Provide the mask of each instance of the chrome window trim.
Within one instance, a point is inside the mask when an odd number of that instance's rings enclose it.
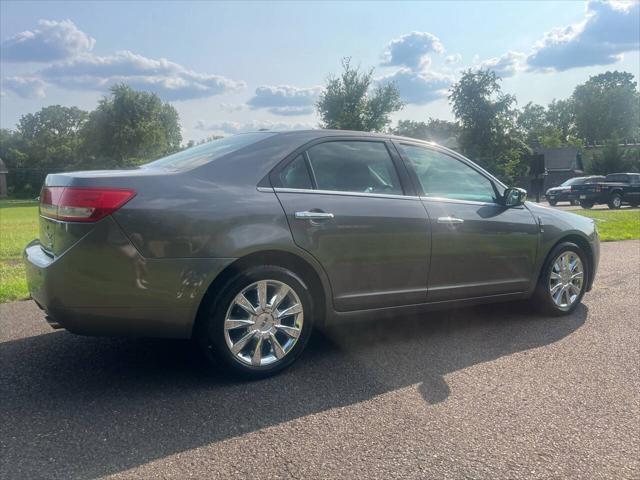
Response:
[[[276,187],[272,190],[277,193],[290,193],[313,194],[344,196],[350,196],[393,199],[414,200],[419,200],[419,196],[414,196],[390,194],[369,193],[363,192],[336,191],[332,190],[297,189],[290,188]]]
[[[442,203],[466,204],[470,205],[491,206],[504,206],[500,204],[495,202],[485,202],[469,200],[465,200],[442,197],[420,196],[420,200],[425,201],[436,201]]]

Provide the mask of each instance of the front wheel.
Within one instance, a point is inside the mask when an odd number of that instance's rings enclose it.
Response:
[[[616,193],[612,194],[609,200],[608,205],[610,209],[618,209],[621,207],[622,203],[622,197],[619,193]]]
[[[310,293],[306,285],[295,273],[279,266],[261,266],[248,269],[235,277],[208,309],[204,309],[197,338],[208,360],[224,370],[246,378],[255,379],[271,376],[291,365],[303,351],[312,331],[313,307]]]
[[[569,242],[565,242],[556,246],[549,255],[543,267],[533,299],[535,305],[545,313],[556,316],[569,314],[576,308],[581,301],[586,289],[588,272],[585,252],[577,245]]]
[[[581,203],[580,201],[580,206],[584,209],[591,209],[594,205],[594,203],[592,202],[582,201]]]
[[[549,205],[554,206],[558,205],[557,204],[557,200],[548,200]]]

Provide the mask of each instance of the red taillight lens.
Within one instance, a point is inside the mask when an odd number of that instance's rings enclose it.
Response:
[[[61,187],[44,187],[41,193],[40,208],[40,214],[46,217],[64,221],[79,222],[95,222],[114,212],[135,196],[136,191],[128,189],[95,188]]]

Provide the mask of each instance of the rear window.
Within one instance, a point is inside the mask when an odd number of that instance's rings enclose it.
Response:
[[[201,145],[193,147],[143,165],[142,168],[157,168],[173,170],[189,170],[213,161],[223,156],[238,150],[249,145],[265,139],[275,134],[267,132],[256,132],[236,135],[220,139]]]

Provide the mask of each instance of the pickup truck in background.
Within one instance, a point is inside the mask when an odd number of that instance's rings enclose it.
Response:
[[[592,208],[596,204],[606,204],[612,209],[618,209],[624,204],[629,204],[633,207],[637,207],[640,203],[640,173],[615,173],[607,175],[603,181],[593,183],[577,185],[571,185],[571,191],[572,195],[580,204],[583,208],[587,209]]]

